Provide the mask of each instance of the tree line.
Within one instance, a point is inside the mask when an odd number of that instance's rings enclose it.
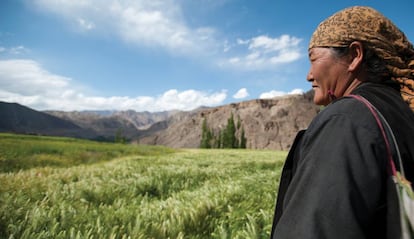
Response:
[[[241,121],[238,116],[237,126],[235,123],[233,113],[231,115],[227,121],[227,124],[224,129],[220,130],[216,133],[212,129],[208,127],[207,120],[206,118],[203,119],[202,128],[202,133],[201,137],[200,148],[246,148],[247,138],[246,140],[245,134],[244,127],[241,126]]]

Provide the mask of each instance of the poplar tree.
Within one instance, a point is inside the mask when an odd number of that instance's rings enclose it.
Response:
[[[240,140],[240,144],[239,148],[241,148],[245,149],[246,148],[247,140],[245,136],[244,126],[243,128],[242,126]]]
[[[212,147],[211,143],[212,139],[212,134],[210,130],[207,125],[207,121],[205,117],[202,124],[202,135],[200,144],[200,148],[210,148]]]
[[[233,113],[231,113],[231,115],[229,119],[228,120],[227,125],[224,131],[222,145],[223,143],[223,148],[238,148],[236,136],[235,137],[236,130],[233,115]]]
[[[230,114],[232,115],[228,118],[226,127],[215,134],[212,130],[208,127],[206,118],[203,119],[200,146],[200,148],[246,148],[246,144],[247,140],[245,136],[245,132],[243,127],[241,126],[241,122],[240,117],[238,117],[237,126],[235,123],[233,113]],[[239,139],[237,135],[241,135]],[[235,134],[239,131],[240,133]]]

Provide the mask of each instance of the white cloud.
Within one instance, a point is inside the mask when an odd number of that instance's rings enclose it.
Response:
[[[21,45],[19,46],[17,46],[8,48],[4,47],[0,47],[0,53],[3,53],[13,55],[22,55],[27,53],[30,52],[27,48]]]
[[[249,40],[245,40],[238,38],[237,40],[237,44],[241,45],[245,45],[249,43]]]
[[[23,46],[16,46],[18,47],[13,47],[9,49],[9,51],[11,54],[18,55],[23,54],[29,52],[29,50]]]
[[[291,94],[303,94],[306,92],[304,90],[300,89],[295,89],[290,92],[288,93]]]
[[[241,88],[237,93],[233,95],[233,98],[237,99],[241,99],[245,98],[249,96],[249,94],[246,88]]]
[[[72,110],[125,110],[132,109],[138,111],[160,111],[177,109],[180,110],[190,110],[200,106],[214,106],[222,104],[227,96],[226,91],[214,92],[213,93],[193,90],[180,91],[174,90],[170,90],[158,96],[144,96],[132,97],[114,96],[110,97],[88,96],[83,93],[80,86],[75,85],[71,79],[66,77],[57,75],[44,70],[41,65],[32,60],[0,60],[0,100],[8,102],[17,102],[30,107],[40,110],[50,109],[71,111]]]
[[[94,23],[89,21],[82,18],[78,18],[78,22],[80,27],[85,30],[91,30],[95,28],[95,24]]]
[[[237,44],[240,47],[244,47],[244,54],[239,54],[239,56],[234,56],[220,63],[220,65],[230,67],[237,67],[238,69],[251,70],[256,70],[271,69],[276,67],[279,65],[292,62],[297,60],[301,57],[300,50],[300,45],[301,39],[287,35],[283,35],[278,38],[272,38],[262,35],[247,40],[237,39]]]
[[[0,63],[0,89],[9,91],[10,92],[18,92],[23,96],[42,94],[49,91],[48,95],[54,97],[59,95],[62,90],[66,89],[71,79],[68,78],[52,74],[43,69],[37,62],[30,60],[2,60]],[[55,93],[56,89],[60,93]]]
[[[289,95],[299,94],[303,94],[305,92],[301,89],[295,89],[290,92],[286,93],[287,92],[273,90],[271,91],[262,93],[259,97],[261,99],[268,99],[280,96]]]
[[[119,38],[124,42],[140,47],[150,47],[162,49],[174,54],[196,57],[203,56],[211,56],[215,54],[228,54],[225,58],[219,55],[213,56],[222,58],[217,65],[221,66],[246,70],[253,70],[272,69],[276,66],[292,62],[301,57],[299,46],[301,39],[288,35],[282,35],[277,38],[262,35],[248,39],[236,39],[230,41],[218,38],[218,34],[214,28],[206,26],[193,27],[188,24],[184,14],[181,0],[121,0],[113,1],[91,0],[80,0],[76,1],[68,0],[33,0],[36,6],[43,11],[54,14],[70,23],[80,32],[98,32]],[[238,51],[242,47],[242,52]]]
[[[184,20],[182,11],[179,5],[173,0],[134,0],[136,1],[126,0],[111,1],[91,0],[74,1],[68,0],[34,0],[37,6],[44,11],[47,11],[65,19],[74,25],[80,27],[79,31],[90,30],[102,31],[105,34],[112,34],[131,44],[139,46],[161,47],[173,53],[184,54],[190,55],[202,52],[208,52],[207,49],[216,44],[213,37],[214,33],[214,29],[206,27],[198,28],[190,28]]]
[[[225,40],[223,44],[223,52],[228,52],[232,47],[231,45],[230,47],[228,40]]]
[[[193,90],[187,90],[182,92],[178,92],[177,90],[173,89],[166,92],[162,95],[157,97],[156,101],[154,103],[155,108],[179,109],[188,110],[193,109],[200,106],[215,106],[223,103],[227,96],[226,91],[217,92],[210,94],[204,92]]]

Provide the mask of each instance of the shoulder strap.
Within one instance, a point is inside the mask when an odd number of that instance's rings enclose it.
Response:
[[[390,141],[387,139],[390,138],[395,150],[396,157],[398,160],[398,164],[400,168],[400,172],[403,177],[405,177],[404,172],[403,166],[399,149],[397,144],[396,139],[390,126],[387,121],[377,108],[370,103],[367,99],[359,95],[354,95],[352,94],[347,96],[357,100],[361,102],[368,107],[374,117],[384,139],[387,152],[388,162],[389,160],[390,170],[392,175],[396,176],[397,172],[395,164],[395,160],[392,153]]]

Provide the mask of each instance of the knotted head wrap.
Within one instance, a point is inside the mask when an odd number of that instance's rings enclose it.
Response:
[[[331,16],[321,23],[313,34],[309,45],[309,49],[316,47],[347,47],[354,41],[364,42],[364,46],[373,50],[378,57],[383,60],[390,74],[391,79],[401,85],[400,91],[403,98],[414,112],[414,51],[412,43],[410,43],[404,33],[387,18],[377,11],[369,7],[355,6],[340,11]]]

